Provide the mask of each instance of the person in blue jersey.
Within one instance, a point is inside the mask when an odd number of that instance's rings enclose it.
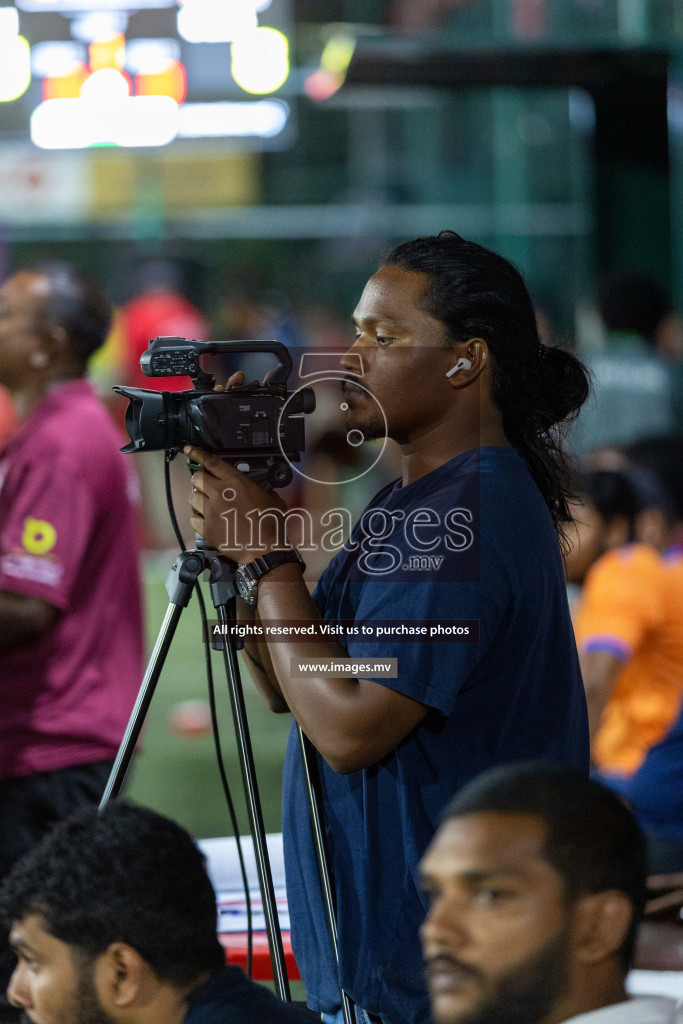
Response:
[[[334,880],[339,932],[340,974],[331,955],[310,832],[302,767],[294,729],[285,759],[283,811],[286,874],[295,954],[306,985],[308,1006],[332,1019],[339,1013],[339,983],[356,1003],[357,1018],[389,1024],[420,1024],[430,1019],[417,932],[427,907],[417,879],[417,864],[436,830],[445,801],[480,770],[512,760],[549,758],[588,772],[588,736],[585,700],[566,598],[559,538],[570,518],[568,471],[560,427],[584,402],[589,388],[583,367],[570,353],[541,346],[529,294],[518,271],[502,257],[449,231],[397,246],[367,283],[355,312],[356,340],[341,361],[347,427],[368,439],[386,434],[400,445],[403,477],[376,494],[345,545],[325,570],[312,597],[304,583],[299,555],[282,544],[275,516],[262,516],[261,548],[237,545],[238,534],[226,539],[226,521],[241,523],[279,503],[227,464],[194,448],[185,450],[204,467],[193,476],[192,527],[236,561],[245,622],[256,606],[261,622],[286,619],[317,627],[352,622],[342,644],[337,634],[245,645],[252,676],[274,710],[290,710],[319,753],[323,812]],[[392,677],[359,670],[356,678],[322,669],[302,679],[290,670],[294,659],[316,664],[346,656],[359,666],[393,657],[398,661]]]
[[[683,873],[683,705],[676,721],[660,742],[649,749],[643,762],[636,772],[629,778],[609,780],[611,787],[628,802],[645,834],[647,843],[650,874],[662,875]]]

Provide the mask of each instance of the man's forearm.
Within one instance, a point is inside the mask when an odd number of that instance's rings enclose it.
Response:
[[[246,640],[243,647],[243,656],[253,682],[266,701],[270,709],[276,713],[283,713],[290,710],[279,685],[275,671],[273,667],[267,643],[251,640]],[[237,616],[239,624],[256,624],[260,621],[255,607],[247,604],[239,597]]]
[[[586,693],[587,707],[589,723],[589,733],[591,742],[595,739],[600,727],[603,713],[608,701],[608,697],[605,691],[600,690],[591,684],[587,689]]]
[[[301,714],[306,720],[308,701],[300,691],[304,689],[320,690],[324,693],[335,689],[334,684],[340,683],[349,695],[355,688],[357,681],[350,679],[331,680],[326,678],[314,679],[292,679],[290,671],[291,660],[298,657],[318,660],[334,657],[338,658],[347,656],[345,650],[335,639],[306,642],[293,638],[276,642],[249,644],[248,652],[278,687],[284,698],[292,697],[295,705],[290,708],[296,713],[295,707],[301,705]],[[290,565],[284,565],[273,571],[259,583],[258,619],[267,623],[284,619],[309,623],[323,620],[313,601],[297,567]],[[304,725],[302,718],[298,713],[297,719]]]
[[[600,650],[581,654],[580,661],[586,696],[591,740],[595,738],[600,726],[603,713],[610,699],[620,673],[625,663],[610,652]]]
[[[346,773],[373,764],[389,753],[424,716],[426,709],[416,701],[395,693],[369,680],[345,677],[329,678],[324,676],[297,678],[291,675],[291,663],[294,658],[316,662],[326,659],[338,660],[347,656],[346,651],[334,638],[308,642],[296,639],[269,643],[269,650],[273,668],[281,691],[290,709],[312,743],[335,770]],[[263,622],[285,619],[309,623],[322,620],[297,567],[288,563],[273,570],[259,585],[259,614]]]

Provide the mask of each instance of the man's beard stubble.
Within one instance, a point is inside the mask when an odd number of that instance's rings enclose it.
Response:
[[[355,428],[360,430],[363,435],[363,443],[376,440],[385,439],[386,433],[385,424],[377,419],[370,418],[359,427]]]
[[[105,1012],[98,998],[93,979],[94,972],[92,967],[82,969],[80,974],[77,995],[76,1015],[74,1019],[74,1024],[115,1024],[114,1020]]]
[[[366,414],[365,420],[354,422],[350,425],[347,421],[347,428],[359,431],[363,434],[363,442],[382,439],[386,438],[386,424],[383,417],[377,413],[376,405],[373,409],[374,402]],[[372,395],[363,384],[354,378],[349,376],[342,383],[341,389],[343,397],[349,402],[353,412],[353,398],[354,390],[366,396]]]
[[[78,973],[78,984],[70,1005],[62,1012],[57,1024],[115,1024],[114,1020],[105,1012],[98,998],[93,979],[93,968],[91,964],[84,963],[79,966]],[[20,1019],[20,1024],[32,1024],[30,1017],[24,1012]]]
[[[538,1024],[546,1018],[555,1004],[566,993],[569,982],[569,958],[570,942],[567,928],[562,930],[540,950],[525,961],[498,978],[494,983],[494,989],[473,1010],[454,1019],[448,1024]]]

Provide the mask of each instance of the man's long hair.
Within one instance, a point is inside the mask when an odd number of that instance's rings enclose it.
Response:
[[[532,301],[520,273],[502,256],[447,230],[436,236],[425,236],[398,246],[386,254],[381,263],[424,274],[429,278],[422,302],[422,309],[444,324],[453,343],[480,336],[487,342],[492,358],[491,397],[503,414],[503,429],[508,440],[523,457],[546,502],[560,538],[564,543],[564,525],[572,520],[569,505],[572,496],[570,463],[564,450],[564,427],[576,415],[590,393],[587,373],[580,361],[566,350],[541,345]]]

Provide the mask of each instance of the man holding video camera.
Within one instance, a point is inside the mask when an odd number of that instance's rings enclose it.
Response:
[[[88,357],[106,341],[111,309],[96,283],[64,263],[17,272],[0,287],[0,382],[8,388],[18,414],[18,427],[0,455],[0,674],[3,703],[0,727],[0,880],[55,822],[82,804],[99,801],[142,678],[142,628],[134,493],[113,421],[84,377]],[[0,980],[3,992],[8,975]]]
[[[569,520],[567,470],[558,427],[585,402],[588,388],[584,370],[573,355],[540,345],[532,303],[519,273],[503,258],[449,231],[396,247],[368,283],[355,312],[356,340],[342,360],[347,427],[369,439],[386,434],[401,446],[403,477],[379,492],[309,597],[298,552],[286,548],[274,516],[261,518],[260,546],[240,546],[255,515],[283,504],[220,459],[191,447],[185,451],[204,466],[193,478],[193,527],[240,565],[237,574],[245,620],[257,605],[260,622],[353,623],[356,630],[344,647],[334,635],[246,645],[252,677],[276,711],[290,709],[318,752],[324,820],[333,873],[339,932],[339,974],[330,951],[306,806],[306,792],[296,735],[292,734],[285,764],[283,825],[293,944],[311,1007],[334,1019],[339,1007],[338,983],[352,996],[360,1019],[393,1024],[421,1024],[430,1017],[417,936],[427,906],[417,881],[417,864],[438,826],[441,809],[453,793],[482,769],[508,761],[547,758],[588,770],[588,739],[585,701],[567,605],[558,535]],[[319,671],[301,679],[295,665],[347,657],[361,663],[397,658],[396,674],[356,678]],[[472,631],[408,640],[395,634],[372,636],[381,622],[417,629],[429,622]],[[226,539],[226,524],[238,530]]]

